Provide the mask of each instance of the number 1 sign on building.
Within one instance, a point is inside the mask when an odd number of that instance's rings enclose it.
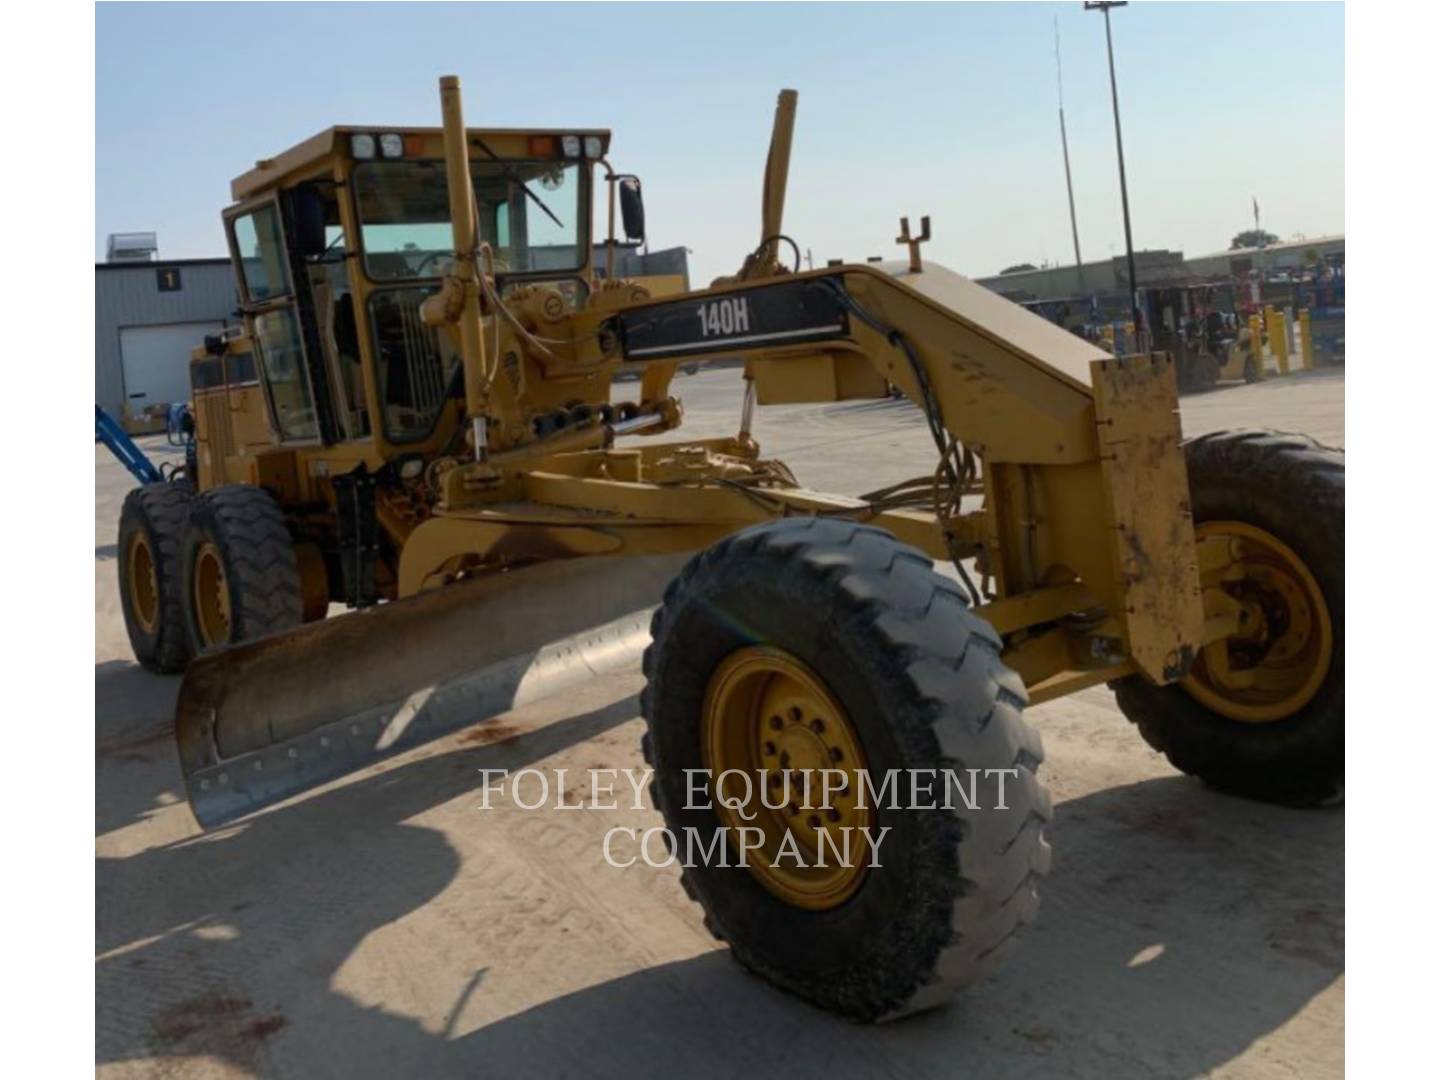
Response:
[[[180,270],[176,267],[161,267],[156,270],[158,289],[161,292],[181,291],[182,286]]]

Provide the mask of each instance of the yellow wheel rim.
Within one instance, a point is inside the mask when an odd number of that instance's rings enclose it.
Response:
[[[816,911],[834,908],[853,896],[863,879],[870,854],[862,830],[869,830],[874,806],[862,796],[861,777],[867,765],[859,737],[845,710],[816,674],[784,650],[767,647],[747,647],[730,654],[715,671],[707,689],[702,716],[703,763],[709,771],[716,814],[729,831],[730,851],[737,853],[741,829],[759,829],[764,838],[757,846],[754,832],[747,833],[746,864],[762,886],[792,906]]]
[[[222,558],[214,544],[207,542],[201,546],[196,558],[192,584],[196,627],[202,646],[213,647],[229,644],[231,638],[231,610],[229,589]]]
[[[148,537],[143,531],[137,531],[130,540],[126,554],[126,569],[133,616],[146,634],[153,633],[158,623],[159,615],[159,588],[154,556]]]
[[[1244,723],[1268,723],[1291,717],[1315,696],[1329,671],[1334,649],[1334,627],[1328,607],[1316,579],[1297,554],[1272,534],[1245,523],[1213,520],[1196,526],[1197,541],[1220,538],[1230,541],[1230,560],[1203,581],[1206,589],[1219,589],[1240,606],[1238,632],[1204,646],[1191,671],[1180,684],[1192,697],[1219,714]]]

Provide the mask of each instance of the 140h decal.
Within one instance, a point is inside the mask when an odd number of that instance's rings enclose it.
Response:
[[[623,353],[627,359],[670,356],[826,340],[845,335],[846,325],[843,307],[832,289],[812,280],[757,287],[720,296],[661,302],[619,313],[617,319]]]
[[[725,336],[750,332],[748,301],[743,297],[720,299],[699,305],[698,314],[700,320],[702,337]]]

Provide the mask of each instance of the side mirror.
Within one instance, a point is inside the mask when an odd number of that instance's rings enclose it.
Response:
[[[639,178],[631,175],[617,177],[619,200],[623,229],[628,241],[639,244],[645,240],[645,218],[642,192]]]

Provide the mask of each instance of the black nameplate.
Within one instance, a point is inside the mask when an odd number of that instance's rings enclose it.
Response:
[[[622,355],[628,360],[660,359],[694,353],[760,349],[840,338],[848,333],[847,313],[829,286],[813,279],[665,303],[621,313],[618,318]]]

